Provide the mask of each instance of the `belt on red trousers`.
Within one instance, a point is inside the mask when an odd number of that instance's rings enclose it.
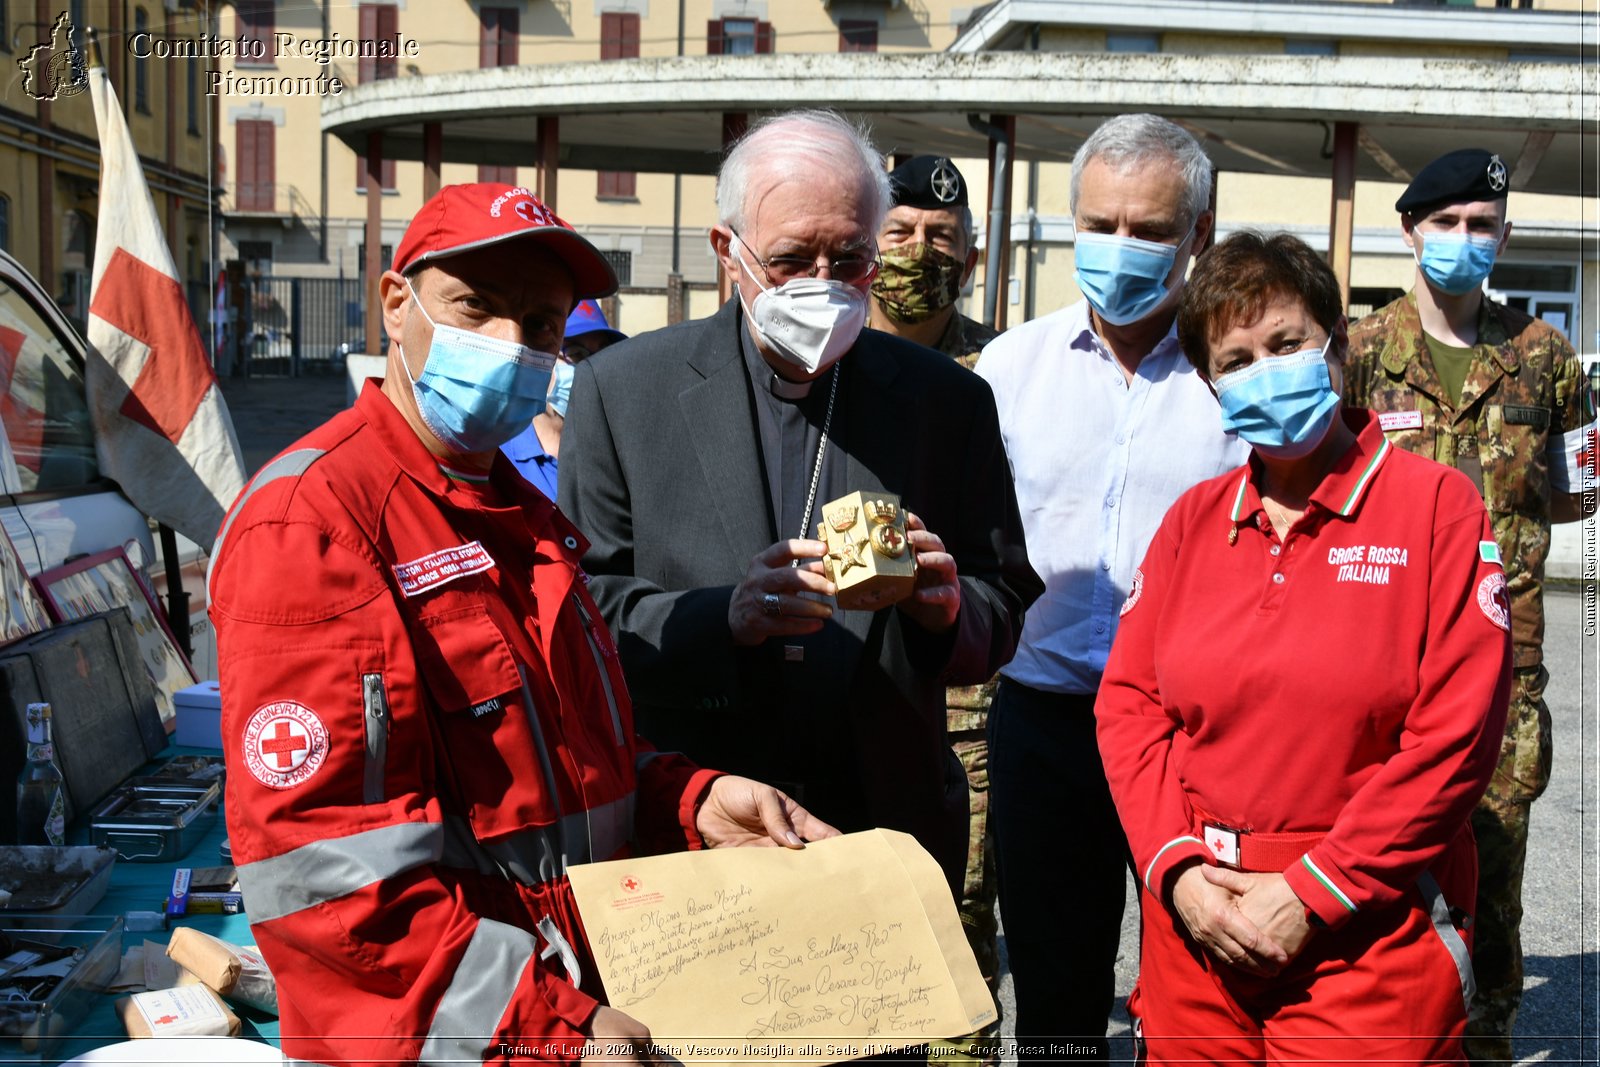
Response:
[[[1266,833],[1230,827],[1218,820],[1197,812],[1195,821],[1196,833],[1219,864],[1237,870],[1255,873],[1279,873],[1291,866],[1326,837],[1326,832]]]

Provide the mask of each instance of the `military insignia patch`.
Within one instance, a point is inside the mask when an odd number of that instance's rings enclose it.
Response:
[[[1507,168],[1498,155],[1493,155],[1487,166],[1486,175],[1491,188],[1497,192],[1505,190],[1507,185]]]
[[[959,197],[961,189],[961,178],[949,160],[940,158],[936,164],[930,179],[930,186],[935,197],[942,203],[953,203]]]

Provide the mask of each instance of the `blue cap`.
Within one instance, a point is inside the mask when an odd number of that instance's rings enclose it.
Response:
[[[627,339],[627,335],[611,328],[601,308],[595,300],[585,298],[571,313],[566,323],[564,337],[568,339],[596,333],[603,333],[609,335],[609,340],[613,342]]]

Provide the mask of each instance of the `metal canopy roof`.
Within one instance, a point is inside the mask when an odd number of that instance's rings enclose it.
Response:
[[[723,113],[831,106],[869,120],[882,150],[984,157],[988,138],[969,127],[968,115],[1017,115],[1016,158],[1064,162],[1103,117],[1127,111],[1154,111],[1183,123],[1203,139],[1221,171],[1328,177],[1333,121],[1360,123],[1359,180],[1402,181],[1443,152],[1471,143],[1502,154],[1511,168],[1513,188],[1536,193],[1596,195],[1596,175],[1581,162],[1595,159],[1595,116],[1584,116],[1581,87],[1595,100],[1594,74],[1575,63],[1512,63],[1382,57],[987,52],[983,53],[809,54],[651,59],[497,68],[409,77],[354,87],[323,102],[323,128],[364,152],[368,131],[383,130],[385,157],[421,160],[424,123],[441,123],[444,162],[536,165],[536,117],[559,115],[560,165],[573,168],[710,174],[719,162]]]

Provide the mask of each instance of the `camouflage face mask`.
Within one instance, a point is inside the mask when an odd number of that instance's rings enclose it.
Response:
[[[964,263],[925,242],[881,250],[881,268],[870,289],[885,314],[896,323],[915,323],[924,321],[953,304],[960,294]]]

